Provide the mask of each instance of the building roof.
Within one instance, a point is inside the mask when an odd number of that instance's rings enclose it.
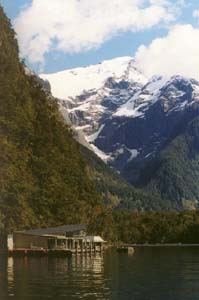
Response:
[[[102,243],[106,242],[99,236],[86,236],[86,240],[89,242]]]
[[[19,232],[22,233],[32,235],[52,235],[54,234],[63,235],[67,232],[73,232],[82,230],[86,230],[86,225],[84,224],[79,224],[75,225],[67,225],[56,227],[52,227],[40,229],[35,229],[31,230],[21,231]]]

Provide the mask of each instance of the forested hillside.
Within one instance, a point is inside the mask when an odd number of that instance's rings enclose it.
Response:
[[[93,183],[87,172],[87,167],[78,145],[73,139],[69,128],[64,123],[59,113],[56,101],[48,98],[34,76],[26,76],[23,65],[18,58],[18,47],[15,35],[7,18],[0,7],[0,123],[0,151],[1,155],[0,166],[0,203],[1,221],[7,229],[35,226],[43,226],[52,224],[67,223],[85,221],[89,212],[89,208],[96,204],[100,198],[97,194]]]
[[[42,86],[37,77],[32,74],[26,74],[24,64],[19,59],[19,52],[16,37],[9,21],[5,15],[2,8],[0,8],[0,124],[0,152],[1,156],[0,163],[0,224],[7,230],[82,222],[88,222],[94,211],[101,210],[100,205],[106,204],[110,207],[119,207],[143,209],[151,207],[150,200],[144,193],[136,190],[123,180],[92,153],[78,144],[74,139],[70,128],[63,120],[59,112],[57,102]]]
[[[168,201],[173,204],[175,208],[188,209],[193,209],[194,207],[198,207],[199,191],[199,117],[197,117],[187,125],[185,129],[166,146],[155,159],[150,162],[142,172],[139,184],[141,187],[145,187],[152,195]]]
[[[118,210],[111,214],[108,211],[102,212],[93,218],[93,222],[90,227],[93,231],[98,233],[103,236],[108,240],[116,241],[120,242],[141,244],[172,243],[199,244],[199,211],[186,211],[178,212],[174,211],[154,212],[144,212],[126,211]]]

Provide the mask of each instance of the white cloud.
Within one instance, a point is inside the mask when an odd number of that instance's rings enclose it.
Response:
[[[163,22],[164,23],[170,22],[174,17],[172,1],[164,0],[33,0],[30,6],[25,8],[19,15],[15,21],[15,28],[17,32],[22,55],[28,58],[31,63],[44,63],[45,54],[52,50],[60,50],[66,53],[77,53],[81,51],[86,51],[100,46],[107,40],[119,33],[129,31],[138,31],[150,28]]]
[[[187,25],[178,25],[171,29],[167,36],[160,38],[156,39],[147,47],[143,45],[139,48],[136,54],[136,58],[140,69],[149,77],[158,74],[170,76],[175,74],[199,78],[199,28],[195,28],[191,25]]]

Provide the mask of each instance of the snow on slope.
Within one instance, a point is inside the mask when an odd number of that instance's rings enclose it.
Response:
[[[128,102],[121,106],[113,116],[119,117],[123,116],[130,117],[141,117],[144,115],[144,111],[148,108],[149,104],[153,103],[157,100],[160,93],[161,88],[167,83],[168,79],[168,77],[156,76],[154,76],[146,85],[131,98]]]
[[[199,100],[199,83],[193,80],[179,76],[166,77],[164,76],[154,76],[149,80],[141,73],[137,67],[136,61],[131,57],[122,57],[105,61],[99,64],[86,67],[63,71],[53,74],[46,74],[40,75],[42,79],[50,81],[53,96],[59,98],[60,109],[65,119],[73,124],[78,136],[83,136],[85,141],[89,144],[91,148],[101,159],[119,169],[124,165],[141,156],[145,159],[156,152],[157,145],[161,144],[162,139],[155,141],[154,147],[147,145],[147,138],[139,147],[133,141],[137,139],[137,134],[130,134],[132,124],[132,119],[139,118],[139,122],[144,122],[148,111],[152,108],[155,103],[159,101],[166,116],[173,112],[185,109]],[[127,140],[124,140],[124,136],[133,137]],[[123,131],[125,127],[126,132],[120,132],[120,126]],[[107,140],[110,135],[113,139]]]
[[[86,67],[77,68],[56,73],[52,74],[41,74],[40,76],[41,78],[50,82],[53,96],[54,96],[60,99],[65,99],[69,97],[75,97],[81,95],[84,91],[88,91],[93,89],[97,89],[101,88],[107,79],[111,77],[117,78],[126,77],[131,80],[142,83],[146,83],[146,78],[133,67],[134,63],[134,58],[126,56],[128,57],[121,57],[110,60],[106,60],[99,64]]]

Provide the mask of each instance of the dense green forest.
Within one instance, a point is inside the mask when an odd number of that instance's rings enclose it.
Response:
[[[0,61],[0,152],[1,156],[0,165],[0,219],[2,226],[8,230],[41,226],[46,226],[80,222],[88,222],[98,204],[105,204],[110,207],[115,207],[119,205],[142,208],[148,199],[144,193],[136,190],[124,181],[92,153],[78,144],[74,139],[70,128],[64,121],[59,111],[57,101],[43,87],[38,77],[33,74],[26,74],[24,64],[19,59],[19,53],[18,46],[14,31],[2,8],[0,8],[0,48],[1,52]]]
[[[58,105],[53,98],[48,97],[34,76],[29,76],[25,74],[23,63],[18,60],[18,47],[14,32],[11,28],[10,23],[0,7],[0,130],[0,151],[1,155],[0,166],[0,203],[1,221],[6,229],[31,227],[85,221],[89,215],[90,209],[101,199],[96,192],[94,184],[88,175],[87,166],[77,143],[73,138],[69,128],[63,121],[58,111]]]
[[[122,210],[118,210],[114,211],[102,209],[99,208],[98,212],[93,215],[92,221],[90,224],[90,231],[93,233],[97,233],[101,235],[109,241],[116,242],[133,243],[142,244],[146,243],[150,244],[161,243],[199,243],[199,211],[189,211],[177,212],[173,211],[155,212],[141,212]]]

